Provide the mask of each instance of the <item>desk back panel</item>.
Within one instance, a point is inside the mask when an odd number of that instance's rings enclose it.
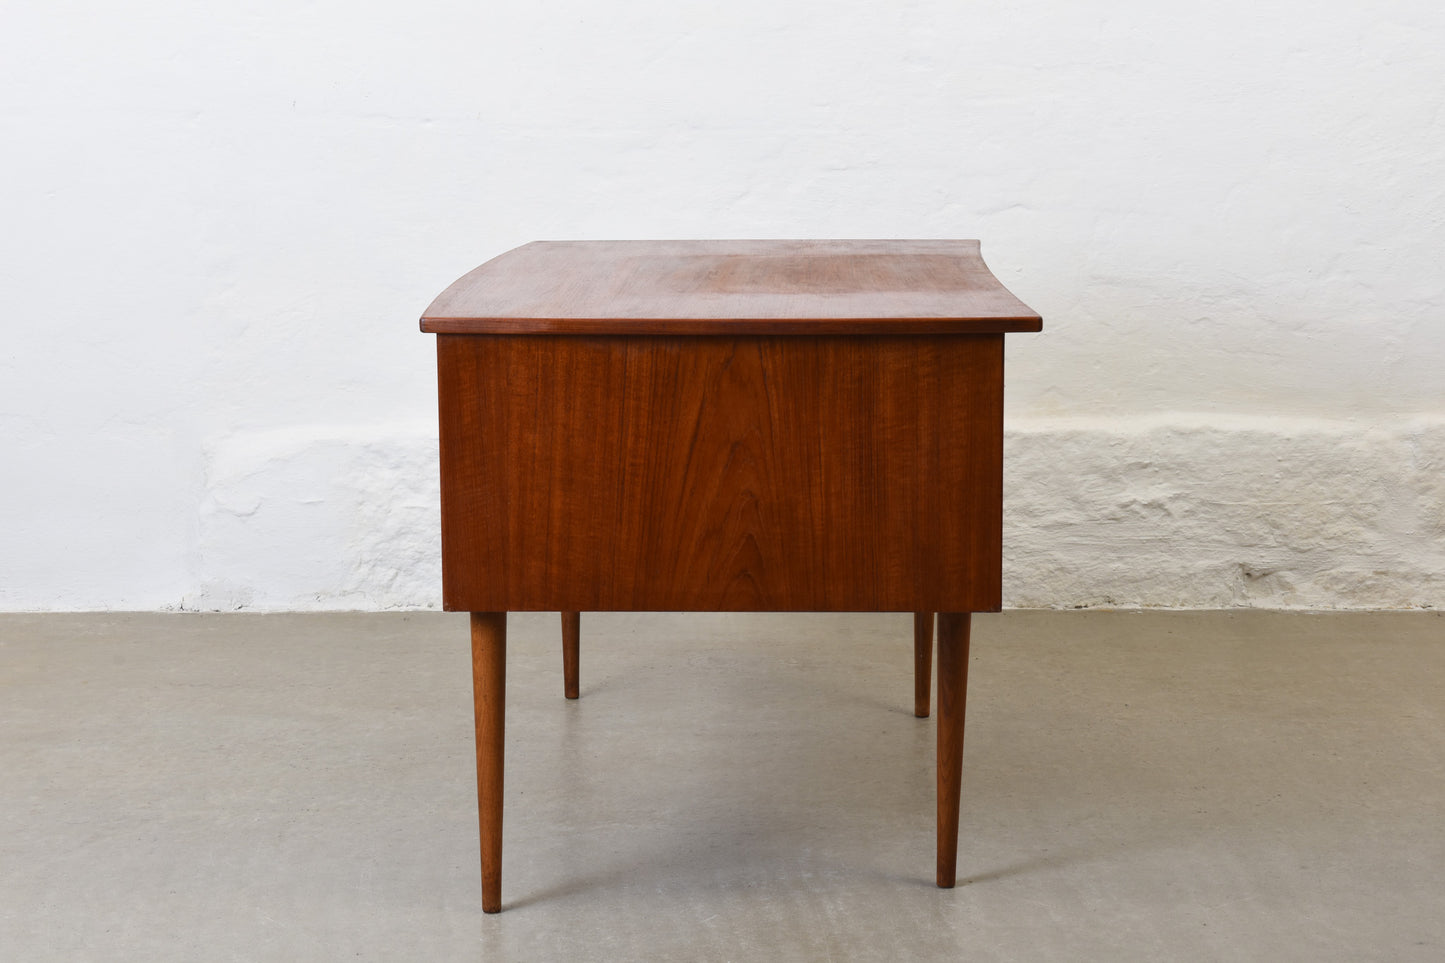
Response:
[[[753,336],[607,336],[444,334],[438,336],[442,491],[443,602],[446,610],[869,611],[997,611],[1001,603],[1001,534],[1003,335]]]

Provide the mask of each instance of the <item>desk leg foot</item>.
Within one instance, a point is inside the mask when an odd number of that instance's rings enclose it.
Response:
[[[930,693],[932,681],[933,635],[934,612],[916,612],[914,617],[915,693],[915,717],[926,718],[930,715]]]
[[[481,861],[482,891],[482,908],[485,913],[500,912],[502,843],[506,642],[506,612],[472,612],[471,622]]]
[[[937,884],[941,889],[955,886],[960,798],[961,774],[970,632],[970,613],[938,613],[938,700],[937,745]]]
[[[564,679],[564,694],[567,699],[576,700],[579,696],[579,666],[580,612],[561,612]]]

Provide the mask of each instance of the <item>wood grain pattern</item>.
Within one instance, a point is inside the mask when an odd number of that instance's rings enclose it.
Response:
[[[960,798],[971,618],[968,613],[938,612],[938,655],[937,784],[937,854],[936,883],[939,888],[952,888],[955,884]]]
[[[932,337],[651,337],[617,338],[454,335],[439,336],[444,608],[455,611],[582,610],[743,611],[995,611],[1001,601],[1003,335]]]
[[[930,715],[930,692],[932,680],[933,638],[934,612],[916,612],[914,616],[915,698],[915,717],[926,718]]]
[[[856,241],[591,241],[533,242],[494,258],[453,283],[423,312],[421,330],[434,333],[666,334],[674,335],[987,333],[1041,330],[1041,318],[1002,286],[981,259],[978,240]]]
[[[498,913],[501,908],[501,879],[503,800],[506,644],[506,614],[501,612],[473,612],[470,619],[472,647],[482,889],[482,908],[485,913]]]

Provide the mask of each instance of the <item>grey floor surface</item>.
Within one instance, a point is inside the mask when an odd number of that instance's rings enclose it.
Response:
[[[1435,613],[1369,614],[1013,612],[975,618],[965,758],[958,889],[933,887],[933,722],[911,716],[911,618],[906,615],[584,615],[581,701],[563,700],[556,615],[511,617],[503,914],[480,914],[467,619],[453,615],[0,615],[0,960],[1445,960],[1445,620]]]

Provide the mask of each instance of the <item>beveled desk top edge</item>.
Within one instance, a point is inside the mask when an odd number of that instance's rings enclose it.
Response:
[[[775,319],[753,318],[704,319],[681,318],[620,319],[614,318],[422,318],[420,326],[421,332],[436,334],[628,335],[849,335],[977,334],[1038,332],[1042,330],[1041,318],[1034,316],[977,320],[942,318]]]
[[[759,241],[535,241],[493,258],[458,280],[435,299],[421,318],[421,331],[440,334],[707,335],[772,334],[974,334],[1040,331],[1041,317],[1007,291],[982,261],[977,240],[855,240]]]

